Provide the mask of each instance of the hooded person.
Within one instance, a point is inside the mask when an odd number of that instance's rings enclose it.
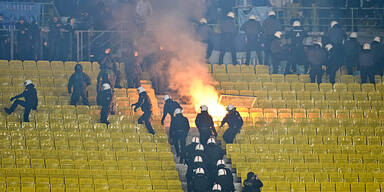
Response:
[[[209,138],[207,142],[207,145],[205,149],[206,153],[206,163],[209,170],[212,175],[217,171],[217,164],[218,160],[223,159],[224,153],[225,155],[224,151],[221,147],[217,145],[215,139],[213,138]]]
[[[182,114],[182,110],[181,108],[177,108],[174,112],[174,117],[171,121],[170,129],[169,131],[170,137],[175,148],[177,157],[179,157],[184,150],[186,143],[186,138],[190,129],[189,120]]]
[[[137,90],[139,94],[139,98],[137,103],[131,105],[135,107],[134,110],[136,112],[138,108],[142,108],[140,109],[144,112],[143,114],[138,120],[138,124],[143,124],[143,121],[149,133],[153,134],[154,136],[155,132],[154,129],[153,129],[150,121],[152,113],[152,105],[149,97],[147,93],[143,87],[139,87]]]
[[[344,61],[345,61],[344,65],[347,67],[348,75],[353,75],[353,69],[355,68],[359,68],[358,63],[359,54],[361,47],[361,45],[357,39],[358,36],[356,32],[352,32],[349,36],[349,40],[348,38],[344,43],[344,57],[345,55]]]
[[[126,65],[125,64],[125,68],[126,74],[130,74],[128,75],[126,75],[126,77],[129,89],[130,88],[135,88],[139,87],[140,83],[140,78],[142,73],[142,69],[141,65],[142,59],[138,51],[136,50],[131,50],[124,54],[123,56],[123,60]]]
[[[309,64],[310,70],[310,78],[312,83],[315,83],[316,77],[317,79],[317,83],[321,84],[320,83],[322,82],[323,68],[322,70],[323,65],[326,65],[327,57],[327,52],[322,48],[322,44],[319,42],[314,42],[312,46],[308,49],[307,55],[307,59]]]
[[[197,128],[199,132],[200,138],[200,143],[204,145],[206,145],[208,138],[212,136],[217,136],[217,134],[216,130],[214,126],[214,123],[212,118],[208,112],[208,107],[205,105],[201,105],[200,110],[201,108],[201,113],[200,113],[196,116],[195,123]]]
[[[191,159],[192,154],[194,151],[196,147],[200,142],[200,140],[197,136],[193,136],[195,137],[192,137],[192,142],[183,149],[185,150],[182,150],[182,153],[180,157],[180,163],[184,163],[185,160],[186,162],[186,159]]]
[[[264,21],[262,26],[263,32],[263,37],[262,35],[264,48],[265,54],[265,60],[264,64],[269,64],[270,57],[271,57],[270,53],[271,51],[270,46],[275,33],[281,30],[281,26],[279,21],[276,16],[276,12],[272,10],[268,12],[268,16]]]
[[[161,124],[164,125],[164,121],[167,115],[169,114],[171,117],[171,121],[174,117],[174,115],[175,109],[179,108],[182,109],[182,108],[179,103],[171,99],[172,98],[168,95],[165,95],[164,98],[165,104],[164,102],[163,113],[161,120]]]
[[[235,43],[235,39],[237,30],[236,28],[234,18],[235,20],[235,16],[233,12],[228,12],[227,16],[226,16],[221,25],[220,46],[219,65],[224,64],[224,56],[226,52],[226,51],[230,51],[232,56],[232,64],[237,64],[237,60]]]
[[[366,83],[367,81],[367,76],[369,79],[370,83],[374,83],[374,74],[376,69],[374,61],[374,54],[371,49],[371,45],[368,43],[364,43],[361,51],[359,55],[359,62],[360,66],[361,78],[362,83]]]
[[[250,172],[247,174],[247,178],[243,183],[243,191],[241,192],[259,192],[262,190],[259,188],[263,187],[263,183],[261,181],[258,177],[258,176],[253,173],[254,172]]]
[[[290,41],[291,42],[289,46],[290,50],[290,55],[285,70],[285,74],[296,73],[297,71],[297,67],[296,65],[304,66],[305,70],[305,74],[308,71],[307,60],[305,53],[303,42],[304,39],[307,35],[302,26],[300,21],[296,20],[297,21],[294,21],[292,25],[292,29],[288,32],[287,37]]]
[[[72,93],[71,98],[71,105],[77,105],[78,102],[81,96],[83,104],[84,105],[89,105],[88,98],[88,93],[87,88],[91,83],[90,77],[85,73],[83,71],[82,65],[78,63],[75,67],[75,71],[71,76],[69,79],[68,84],[68,94]],[[72,90],[73,87],[73,92]]]
[[[224,141],[227,143],[233,143],[235,137],[240,131],[243,124],[243,120],[240,114],[232,104],[229,104],[226,109],[227,109],[228,113],[226,115],[223,119],[220,126],[222,128],[224,124],[228,123],[229,127],[224,133],[223,136]]]
[[[101,102],[102,108],[100,114],[100,122],[108,125],[109,124],[108,119],[108,115],[110,114],[111,110],[112,96],[113,98],[111,87],[108,83],[104,83],[102,86],[101,98],[102,104]]]
[[[120,84],[120,80],[121,74],[117,67],[116,63],[114,59],[111,54],[111,48],[106,48],[104,52],[105,54],[103,58],[100,62],[100,71],[107,70],[111,70],[114,74],[114,80],[110,83],[109,83],[112,87],[113,88],[121,88]]]
[[[188,186],[188,192],[205,192],[210,191],[209,177],[204,169],[205,168],[197,168],[194,172],[190,182],[189,188]]]
[[[261,45],[260,47],[261,41],[261,36],[262,30],[260,22],[258,17],[254,15],[250,15],[248,21],[241,26],[240,30],[244,31],[246,35],[246,63],[244,64],[249,65],[250,63],[251,51],[256,51],[256,53],[258,57],[259,62],[258,63],[262,62]]]
[[[232,172],[228,169],[219,169],[217,172],[217,174],[215,176],[214,182],[220,185],[221,185],[222,189],[223,192],[235,192],[235,189],[233,181],[233,177]]]
[[[29,115],[31,110],[37,110],[38,102],[37,91],[34,84],[33,84],[31,80],[26,80],[24,83],[25,87],[24,91],[20,94],[10,98],[10,102],[11,101],[15,100],[10,108],[4,108],[5,112],[9,115],[13,113],[16,109],[18,105],[24,107],[24,122],[29,122]],[[23,100],[19,100],[19,98],[21,98],[24,97],[24,102]]]

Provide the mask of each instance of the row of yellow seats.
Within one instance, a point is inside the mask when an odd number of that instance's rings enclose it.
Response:
[[[343,192],[380,192],[380,189],[384,189],[384,184],[368,182],[369,183],[358,183],[354,182],[350,183],[342,182],[328,182],[314,183],[310,182],[306,183],[298,182],[265,182],[262,192],[266,192],[285,191],[316,192],[324,191],[329,192],[336,192],[334,191]]]
[[[74,72],[74,69],[73,69],[69,71],[59,70],[52,71],[50,70],[17,70],[13,71],[3,70],[0,73],[0,78],[4,81],[9,82],[13,82],[14,86],[20,85],[18,81],[22,79],[30,79],[35,81],[35,85],[39,84],[39,79],[51,79],[53,78],[58,79],[62,79],[67,81]],[[95,80],[97,77],[99,73],[99,71],[89,71],[85,70],[84,72],[89,76],[90,76],[91,80]]]
[[[347,145],[325,144],[327,145],[317,144],[312,145],[304,144],[250,144],[254,146],[254,148],[246,149],[249,151],[255,151],[256,153],[285,154],[295,153],[302,154],[355,154],[360,155],[361,160],[361,154],[379,154],[379,155],[383,154],[383,146],[377,145],[363,145],[355,146],[351,145]],[[228,157],[232,157],[232,154],[236,153],[237,154],[241,153],[240,144],[227,144],[226,150]],[[248,144],[241,144],[244,145],[250,145]]]
[[[4,60],[0,60],[0,66],[4,67],[9,66],[10,69],[26,69],[24,70],[33,69],[43,69],[49,70],[57,68],[59,69],[74,70],[75,65],[80,63],[83,67],[83,69],[98,69],[100,65],[96,62],[90,63],[92,62],[84,61],[77,62],[75,61],[64,61],[66,62],[58,61],[51,61],[40,60],[36,62],[37,61],[31,60],[23,60],[25,61],[17,60],[9,60],[11,61]]]
[[[250,144],[248,143],[257,144],[307,144],[311,145],[316,144],[324,144],[347,145],[382,145],[382,139],[384,141],[384,137],[378,136],[341,136],[342,134],[338,136],[330,135],[328,136],[316,135],[316,130],[311,131],[307,131],[313,134],[303,135],[256,135],[258,134],[252,135],[240,134],[236,136],[235,142],[239,142],[241,144]],[[343,132],[345,131],[342,127],[339,132]],[[359,131],[358,127],[353,131]],[[298,128],[299,132],[302,129]],[[311,129],[311,127],[307,129]]]
[[[382,124],[382,120],[380,119],[355,119],[347,120],[332,118],[325,119],[321,118],[315,118],[309,119],[311,118],[301,119],[278,119],[280,118],[271,119],[271,121],[267,121],[267,119],[264,119],[260,118],[256,123],[257,125],[264,126],[279,126],[286,127],[305,126],[312,125],[318,127],[337,127],[346,125],[351,126],[355,125],[364,127],[368,126],[373,127],[381,126]],[[256,110],[261,112],[263,111],[259,109],[253,108],[252,107],[251,112],[256,112]],[[306,109],[307,113],[311,113],[313,111],[311,110],[307,110]],[[315,110],[314,112],[318,111],[319,110]]]
[[[258,73],[269,74],[269,67],[266,65],[255,65],[257,66],[251,65],[236,65],[230,64],[224,65],[215,64],[211,65],[213,66],[209,65],[206,67],[211,71],[209,72],[218,73],[226,73],[228,70],[228,73]]]

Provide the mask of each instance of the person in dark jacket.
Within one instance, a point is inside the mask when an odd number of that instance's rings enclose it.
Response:
[[[110,114],[111,110],[111,105],[113,96],[112,92],[111,87],[108,83],[104,83],[102,86],[102,90],[103,90],[101,93],[102,108],[100,114],[100,122],[108,125],[109,124],[108,119],[108,115]]]
[[[186,138],[188,134],[190,129],[189,120],[182,114],[182,110],[181,108],[177,108],[174,112],[174,118],[172,119],[169,132],[170,138],[173,142],[173,144],[175,148],[177,157],[179,157],[184,150],[186,143]]]
[[[374,63],[376,71],[375,74],[382,75],[383,75],[384,64],[383,59],[384,61],[384,47],[381,43],[381,38],[378,36],[376,36],[371,44],[371,49],[374,56]]]
[[[24,82],[25,88],[25,89],[22,93],[11,98],[10,101],[16,100],[12,105],[10,108],[4,108],[5,112],[9,115],[13,113],[17,107],[19,105],[25,108],[24,111],[24,122],[29,122],[29,115],[31,110],[37,110],[38,102],[37,91],[34,85],[31,80],[27,80]],[[24,101],[22,100],[17,99],[22,97],[24,97]]]
[[[163,109],[163,114],[161,120],[161,124],[164,125],[164,121],[167,115],[169,114],[171,117],[171,121],[174,117],[174,113],[175,109],[179,108],[183,109],[182,108],[179,103],[171,99],[171,97],[169,95],[165,95],[164,98],[165,103]]]
[[[212,136],[217,136],[217,134],[212,117],[210,116],[208,112],[208,107],[205,105],[200,106],[201,112],[196,117],[195,122],[196,126],[198,129],[200,137],[200,143],[204,145],[205,146],[209,137]]]
[[[243,124],[243,120],[240,114],[232,104],[227,105],[227,109],[228,113],[226,115],[223,119],[220,126],[222,128],[225,123],[228,123],[229,127],[224,133],[223,136],[224,141],[227,143],[233,143],[233,141],[237,133],[239,133]]]
[[[330,79],[330,83],[335,84],[336,72],[340,67],[340,62],[344,61],[340,59],[340,55],[336,54],[338,53],[336,48],[331,44],[327,44],[325,47],[328,53],[328,59],[326,69]]]
[[[236,0],[220,0],[218,1],[219,6],[221,9],[222,14],[222,18],[226,17],[226,15],[229,11],[230,13],[236,5]]]
[[[153,129],[150,121],[152,113],[152,105],[149,97],[147,93],[143,87],[140,87],[137,89],[139,94],[139,99],[137,103],[131,105],[134,106],[135,106],[134,111],[136,112],[138,108],[142,108],[140,109],[144,112],[143,114],[138,120],[138,124],[143,124],[143,121],[148,131],[148,132],[154,135],[155,133],[154,129]]]
[[[22,16],[17,23],[15,25],[16,30],[18,31],[17,34],[17,53],[20,58],[24,60],[25,59],[29,59],[30,57],[31,46],[30,35],[30,28],[28,23],[26,23],[24,18]]]
[[[374,55],[371,49],[371,45],[368,43],[364,43],[361,51],[359,57],[360,70],[361,74],[361,79],[362,83],[366,83],[367,81],[367,76],[369,79],[370,83],[374,83],[374,74],[376,69],[374,63]]]
[[[323,43],[324,45],[331,44],[333,48],[332,49],[333,55],[332,59],[333,64],[329,69],[331,73],[330,74],[331,82],[333,82],[334,84],[333,77],[333,72],[336,73],[336,72],[341,66],[344,62],[344,57],[343,42],[346,38],[347,36],[345,32],[337,21],[332,21],[329,29],[326,33],[324,37],[324,41]]]
[[[188,191],[190,191],[193,187],[192,183],[194,175],[195,175],[196,171],[198,168],[202,168],[204,170],[204,174],[208,176],[207,179],[208,184],[209,184],[211,179],[210,179],[208,170],[206,166],[206,164],[203,158],[202,157],[197,155],[197,156],[194,157],[192,161],[188,166],[186,174],[187,184]]]
[[[97,98],[96,96],[97,104],[100,105],[101,105],[101,99],[102,85],[106,83],[107,83],[113,87],[113,83],[115,82],[115,76],[112,70],[103,68],[99,73],[97,77],[97,86],[96,84]],[[112,91],[113,93],[113,90]]]
[[[322,44],[319,42],[314,42],[312,46],[308,49],[307,55],[307,59],[310,67],[310,78],[312,83],[315,83],[316,77],[317,79],[317,83],[321,84],[322,80],[323,71],[322,66],[325,65],[326,65],[327,57],[327,52],[322,48]]]
[[[197,168],[194,172],[192,177],[190,179],[190,184],[188,188],[188,192],[205,192],[210,191],[209,178],[204,169],[205,168]]]
[[[72,94],[71,99],[71,105],[77,105],[78,102],[81,96],[83,104],[84,105],[89,105],[88,98],[88,93],[87,88],[91,83],[90,77],[85,73],[83,71],[82,65],[78,63],[75,67],[75,71],[71,76],[69,79],[68,86],[68,94],[72,93]],[[73,92],[72,92],[72,88],[73,88]]]
[[[121,88],[120,83],[121,74],[117,67],[117,66],[114,59],[111,54],[111,50],[112,49],[108,48],[106,49],[105,50],[105,54],[103,58],[100,62],[100,70],[108,69],[113,71],[115,75],[115,81],[111,83],[112,88]]]
[[[357,34],[356,32],[352,32],[349,36],[349,39],[345,41],[344,45],[345,59],[344,59],[346,67],[347,67],[348,75],[353,75],[354,68],[358,68],[358,59],[361,46],[358,40],[357,39]]]
[[[62,59],[60,53],[61,55],[61,46],[57,46],[60,44],[60,40],[61,36],[60,33],[60,29],[62,25],[58,17],[54,17],[52,21],[49,26],[49,30],[48,37],[49,35],[49,40],[48,44],[50,45],[51,51],[50,55],[54,58],[51,59],[58,60]]]
[[[260,36],[261,38],[262,28],[259,20],[255,15],[251,15],[250,14],[249,19],[246,23],[244,23],[240,30],[244,31],[246,34],[246,63],[244,64],[249,65],[250,61],[251,51],[256,51],[257,56],[260,64],[262,60],[261,48],[260,43],[261,45]]]
[[[284,49],[281,44],[282,33],[283,32],[277,31],[272,39],[270,47],[271,58],[273,67],[272,73],[276,74],[277,73],[281,63],[281,61],[287,60],[288,58],[288,50]]]
[[[201,144],[197,144],[193,149],[188,155],[186,159],[186,163],[188,167],[189,166],[194,162],[196,156],[200,156],[202,159],[205,165],[206,165],[206,155],[204,146]]]
[[[207,142],[207,145],[205,149],[206,153],[206,159],[207,157],[206,163],[210,173],[213,175],[217,172],[217,161],[223,159],[224,154],[225,154],[223,149],[219,146],[216,143],[215,139],[213,138],[209,138]]]
[[[269,65],[270,64],[271,50],[270,46],[275,33],[281,30],[281,26],[279,21],[276,17],[276,12],[271,10],[271,11],[268,12],[268,18],[264,20],[262,27],[263,29],[263,34],[262,39],[263,37],[263,43],[265,55],[265,59],[264,63],[265,65]]]
[[[138,51],[136,50],[131,50],[129,51],[123,55],[123,60],[125,64],[125,68],[126,74],[130,74],[128,75],[126,75],[126,77],[129,89],[130,88],[136,88],[140,86],[140,79],[142,72],[142,67],[141,65],[142,59],[140,56]]]
[[[200,142],[199,138],[195,136],[192,138],[192,142],[183,149],[185,150],[182,150],[182,153],[180,157],[180,163],[186,163],[186,159],[191,159],[192,154],[196,147]]]
[[[235,22],[234,20],[235,16],[233,12],[229,12],[223,21],[221,25],[220,50],[219,60],[219,64],[224,64],[223,60],[224,58],[225,52],[229,50],[231,52],[232,58],[232,64],[237,64],[236,50],[235,43],[236,29]]]
[[[288,32],[287,36],[290,41],[291,42],[289,47],[290,49],[290,54],[285,70],[285,74],[296,73],[297,71],[297,66],[295,65],[299,65],[304,66],[305,70],[305,74],[308,70],[308,68],[304,49],[303,40],[306,36],[306,34],[303,29],[300,22],[301,21],[294,21],[292,25],[293,28]]]
[[[211,39],[214,33],[211,27],[209,25],[208,27],[208,22],[206,18],[201,18],[197,27],[197,32],[199,35],[201,41],[207,46],[206,55],[205,59],[209,59],[212,53],[213,49],[213,43]]]
[[[214,182],[221,185],[222,189],[223,192],[235,192],[235,188],[233,182],[233,177],[232,172],[228,169],[219,169],[216,175],[215,176]]]
[[[258,178],[259,177],[252,172],[250,172],[247,174],[247,178],[243,183],[243,191],[241,192],[258,192],[262,191],[259,189],[263,187],[263,182],[262,184],[261,180]]]

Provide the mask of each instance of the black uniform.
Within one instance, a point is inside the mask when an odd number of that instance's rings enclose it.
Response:
[[[239,133],[243,124],[243,120],[241,117],[239,112],[238,112],[235,108],[230,111],[227,114],[224,118],[221,123],[221,127],[226,123],[228,123],[229,127],[224,133],[223,136],[224,141],[227,143],[233,143],[233,141],[237,133]]]
[[[29,26],[22,18],[20,21],[15,24],[15,27],[17,31],[18,29],[17,36],[17,53],[21,60],[22,59],[30,59],[30,50],[31,52],[30,41]]]
[[[103,105],[100,103],[102,103],[101,99],[102,85],[106,83],[110,84],[112,88],[112,82],[114,82],[113,72],[109,69],[103,68],[99,73],[97,77],[97,83],[96,87],[97,93],[97,98],[96,98],[98,106],[99,105]]]
[[[210,190],[209,177],[207,174],[199,174],[193,173],[193,175],[191,178],[191,182],[190,180],[189,185],[188,192],[206,192]]]
[[[343,42],[347,36],[345,32],[338,23],[331,28],[329,29],[325,35],[324,41],[323,45],[330,44],[333,46],[331,55],[330,60],[328,63],[333,63],[328,66],[327,71],[330,76],[330,82],[334,84],[335,82],[335,78],[336,72],[341,66],[344,62],[344,57]]]
[[[161,124],[164,125],[164,121],[167,115],[169,114],[171,117],[172,120],[174,117],[173,112],[174,114],[175,109],[179,108],[183,109],[182,108],[179,103],[171,99],[167,99],[165,102],[163,110],[163,115],[161,120]]]
[[[109,124],[108,120],[108,116],[111,111],[111,104],[113,95],[112,94],[112,90],[110,89],[106,89],[108,90],[103,90],[101,93],[101,98],[102,104],[101,102],[102,107],[100,115],[100,122],[103,123]]]
[[[211,39],[214,33],[211,27],[206,24],[202,23],[200,23],[197,27],[197,33],[199,34],[200,38],[200,39],[203,43],[207,45],[206,56],[207,60],[211,55],[213,50],[213,43]]]
[[[185,149],[181,151],[182,153],[180,157],[180,163],[183,163],[184,159],[186,164],[187,162],[194,157],[191,157],[193,152],[194,152],[196,145],[200,144],[198,143],[192,142],[192,143],[188,145],[184,148]],[[188,161],[187,160],[188,158]]]
[[[14,112],[14,111],[17,107],[19,105],[25,108],[24,111],[24,122],[29,122],[29,115],[31,110],[37,110],[38,102],[37,91],[34,85],[34,84],[31,83],[25,87],[25,90],[20,94],[15,96],[10,99],[12,101],[16,99],[17,99],[12,105],[11,108],[4,108],[7,113],[10,114]],[[23,100],[19,100],[18,98],[22,98],[20,97],[24,97],[24,102]]]
[[[374,60],[375,70],[374,74],[383,75],[384,63],[383,61],[384,57],[384,46],[380,45],[382,44],[376,41],[373,41],[371,44],[371,49],[374,56]]]
[[[186,138],[190,129],[189,120],[181,114],[177,114],[172,120],[171,122],[170,129],[169,134],[170,132],[170,137],[173,142],[173,144],[175,148],[177,156],[180,156],[181,152],[185,150],[184,149],[186,144]]]
[[[60,33],[60,29],[62,24],[59,22],[58,18],[54,18],[53,22],[51,22],[49,26],[49,30],[50,30],[48,34],[49,38],[49,44],[51,49],[51,53],[49,54],[54,58],[51,58],[57,60],[62,59],[61,55],[61,46],[57,46],[60,44],[60,40],[61,36]]]
[[[339,50],[336,49],[338,48],[332,47],[328,52],[327,73],[329,74],[330,78],[330,81],[333,85],[335,82],[336,72],[340,67],[340,66],[343,61],[343,57],[342,55],[338,55],[339,52],[340,54]]]
[[[359,55],[359,60],[361,75],[361,79],[362,83],[366,83],[367,77],[369,77],[369,79],[370,83],[374,83],[374,75],[376,68],[374,64],[374,55],[372,51],[373,50],[362,50]]]
[[[202,111],[202,112],[198,114],[195,120],[195,123],[198,129],[200,137],[200,143],[206,146],[207,141],[211,135],[216,136],[218,135],[214,126],[214,123],[212,118],[207,111]]]
[[[217,165],[216,165],[218,160],[223,159],[224,154],[224,150],[219,146],[214,143],[208,143],[205,149],[206,153],[206,160],[207,166],[211,174],[214,175],[214,173],[217,173]]]
[[[201,168],[204,170],[205,175],[204,180],[207,180],[203,182],[205,183],[206,182],[208,186],[209,189],[210,185],[210,177],[208,173],[208,170],[204,162],[200,163],[201,162],[195,162],[188,166],[186,174],[187,184],[188,191],[195,192],[196,190],[194,184],[198,184],[199,183],[195,183],[196,169]],[[206,192],[205,190],[204,192]]]
[[[265,56],[265,60],[264,64],[268,65],[270,60],[271,54],[270,55],[271,50],[270,48],[272,40],[274,36],[274,33],[281,30],[280,22],[279,21],[276,17],[277,16],[269,16],[268,18],[264,20],[263,25],[263,40]]]
[[[361,49],[361,45],[360,44],[356,38],[349,38],[351,39],[346,40],[344,44],[344,51],[345,59],[344,59],[346,67],[347,67],[348,75],[353,75],[353,68],[355,67],[359,68],[358,66],[359,50]]]
[[[270,47],[271,58],[273,67],[273,72],[271,73],[278,73],[278,69],[280,65],[281,61],[287,60],[288,58],[287,50],[284,49],[281,44],[281,39],[277,37],[273,36],[272,39]]]
[[[253,20],[248,20],[241,28],[242,31],[245,31],[246,35],[246,61],[246,65],[249,65],[250,63],[250,59],[251,51],[256,51],[256,52],[259,62],[262,62],[261,46],[261,39],[260,41],[262,30],[261,25],[259,21]]]
[[[233,177],[232,173],[228,168],[224,168],[225,172],[226,170],[226,175],[224,175],[218,176],[218,172],[217,171],[215,177],[214,182],[221,185],[222,189],[223,192],[234,192],[235,190],[235,188],[233,182]]]
[[[123,55],[124,62],[125,64],[125,68],[126,74],[130,74],[125,76],[128,82],[128,87],[131,88],[136,88],[140,86],[140,79],[142,72],[141,63],[141,59],[139,56],[135,56],[134,53],[134,51],[131,51]]]
[[[244,185],[243,190],[243,192],[259,192],[261,191],[260,188],[263,187],[263,183],[258,179],[254,178],[252,178],[244,180],[243,185]]]
[[[82,65],[78,64],[75,67],[75,73],[73,73],[69,79],[68,86],[68,93],[72,93],[72,86],[73,88],[73,92],[71,98],[71,105],[77,105],[78,102],[81,96],[83,104],[84,105],[89,105],[88,98],[88,93],[87,88],[91,83],[90,77],[85,73],[82,70]]]
[[[305,74],[308,70],[308,69],[305,52],[304,50],[303,39],[305,38],[306,34],[303,29],[302,27],[293,27],[293,29],[288,33],[287,37],[291,40],[290,49],[290,54],[288,62],[286,66],[285,73],[286,74],[292,73],[290,72],[296,73],[296,65],[301,65],[305,67]]]
[[[121,74],[116,65],[115,61],[110,54],[105,54],[103,59],[101,60],[100,65],[100,70],[107,69],[112,70],[114,72],[115,76],[115,81],[110,84],[112,88],[121,88],[120,83]]]
[[[310,74],[311,82],[314,83],[317,76],[317,83],[319,83],[319,85],[322,81],[322,77],[323,73],[322,66],[326,64],[327,57],[327,53],[323,48],[318,45],[314,45],[308,49],[307,56],[310,68]]]
[[[223,64],[224,54],[225,56],[226,51],[230,51],[232,56],[232,64],[236,64],[237,63],[236,54],[235,40],[236,32],[236,27],[234,21],[234,19],[230,17],[226,17],[223,21],[222,25],[221,26],[221,32],[220,47],[219,64]]]
[[[155,134],[155,131],[154,131],[150,122],[152,111],[152,105],[149,97],[147,93],[144,91],[139,94],[139,99],[137,103],[133,104],[135,112],[139,107],[144,112],[142,116],[138,119],[138,124],[143,124],[143,121],[149,133],[154,134]]]

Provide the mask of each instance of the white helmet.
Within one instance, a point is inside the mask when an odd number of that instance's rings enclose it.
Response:
[[[217,161],[217,166],[221,165],[225,165],[225,161],[222,159],[221,159]]]
[[[300,27],[301,25],[300,21],[294,21],[292,25],[294,27]]]
[[[165,95],[164,97],[164,101],[165,101],[169,99],[170,99],[172,98],[168,95]]]
[[[181,108],[177,108],[176,110],[175,108],[174,115],[181,114],[182,113],[182,109]]]
[[[336,21],[332,21],[330,25],[332,29],[337,23],[338,25],[338,22]]]
[[[224,169],[219,169],[218,172],[218,176],[220,176],[227,175],[227,171]]]
[[[195,150],[204,151],[204,146],[202,144],[198,144],[197,146],[196,144]]]
[[[138,87],[137,89],[138,93],[141,93],[145,91],[146,90],[142,87]]]
[[[33,83],[32,82],[31,80],[30,80],[25,80],[24,85],[26,86]]]
[[[201,156],[195,156],[194,161],[195,163],[199,162],[200,163],[204,162],[203,161]]]
[[[233,12],[228,12],[227,15],[227,17],[234,18],[235,18],[235,16]]]
[[[216,143],[214,138],[210,138],[207,140],[207,144],[211,144],[211,143],[215,144]]]
[[[363,46],[363,48],[361,49],[366,50],[370,50],[371,49],[371,45],[369,43],[364,43]]]
[[[320,45],[318,46],[322,47],[322,43],[317,41],[312,43],[315,45]]]
[[[108,83],[104,83],[102,86],[103,90],[107,90],[111,88],[109,84]]]
[[[196,170],[196,174],[205,174],[205,172],[203,168],[197,168]]]
[[[274,34],[274,36],[280,39],[282,35],[282,32],[280,31],[276,31]]]
[[[231,104],[229,104],[226,109],[228,110],[226,111],[230,111],[234,109],[235,107]]]
[[[219,184],[215,184],[212,189],[213,190],[221,191],[222,189],[221,185]]]
[[[271,9],[268,13],[268,16],[275,16],[276,14],[276,12],[272,10]]]
[[[201,111],[208,111],[208,106],[206,105],[201,105],[200,107]]]
[[[200,18],[199,22],[202,24],[207,24],[208,23],[206,19],[207,18]]]
[[[333,47],[333,45],[332,44],[328,44],[324,47],[328,50],[326,51],[330,51]]]
[[[350,33],[349,37],[352,38],[357,38],[358,36],[356,32],[351,32],[353,33]]]
[[[381,42],[381,38],[379,36],[375,36],[377,37],[374,37],[374,41],[381,43],[379,42]]]
[[[195,136],[192,138],[192,143],[199,143],[199,137]]]
[[[249,18],[249,20],[257,20],[257,17],[254,15],[250,15]]]

